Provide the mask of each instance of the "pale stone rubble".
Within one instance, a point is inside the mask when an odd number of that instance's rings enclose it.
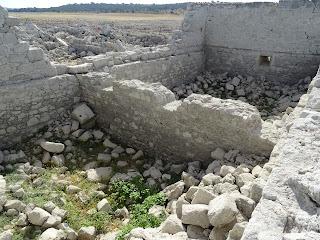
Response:
[[[34,176],[44,171],[44,167],[49,163],[63,167],[69,162],[76,164],[78,160],[74,159],[76,151],[72,144],[74,140],[89,142],[100,142],[106,148],[105,152],[98,154],[98,162],[85,162],[84,173],[89,181],[102,182],[120,180],[128,180],[136,176],[143,176],[150,186],[160,185],[169,201],[166,207],[154,206],[148,213],[158,215],[164,213],[168,214],[167,220],[157,229],[135,229],[128,235],[126,239],[186,239],[190,238],[199,239],[216,239],[212,236],[225,236],[229,239],[240,239],[245,225],[261,196],[261,190],[270,172],[262,166],[267,162],[267,157],[250,154],[242,154],[237,150],[225,151],[219,147],[211,153],[212,163],[205,164],[198,161],[179,164],[166,163],[160,160],[155,161],[153,165],[149,162],[141,163],[142,151],[116,144],[101,131],[97,129],[93,130],[87,128],[89,122],[94,122],[95,115],[87,105],[83,103],[75,107],[71,115],[73,120],[62,123],[57,122],[48,131],[38,135],[32,142],[37,145],[31,154],[37,149],[38,155],[42,156],[42,162],[36,159],[33,166],[26,162],[30,153],[7,151],[1,152],[4,159],[2,169],[8,170],[18,167],[24,179],[28,179],[29,173]],[[96,239],[97,235],[94,226],[81,228],[78,232],[65,226],[63,222],[68,213],[51,202],[46,203],[44,208],[24,203],[20,200],[25,194],[22,184],[5,186],[5,181],[2,181],[2,188],[11,192],[17,199],[11,200],[3,198],[0,205],[6,215],[15,216],[15,226],[22,227],[30,225],[41,226],[44,230],[39,239],[43,240],[56,239]],[[114,160],[127,154],[137,166],[143,166],[143,172],[133,168],[121,173],[115,173],[109,165],[112,158]],[[124,208],[113,212],[107,199],[102,196],[101,200],[97,203],[96,210],[108,212],[126,219],[130,218],[128,210]],[[62,180],[56,181],[65,186],[65,192],[76,195],[80,201],[88,201],[89,196],[84,194],[80,188]],[[173,175],[181,175],[181,180],[171,185],[166,184]],[[56,135],[66,139],[64,143],[48,141]],[[89,132],[91,137],[84,140],[80,137]],[[35,178],[33,185],[43,184]],[[57,157],[64,160],[57,165]],[[10,236],[10,231],[3,233]],[[77,130],[81,134],[74,134]],[[103,240],[103,235],[99,236]]]
[[[244,77],[240,75],[231,77],[229,73],[219,74],[215,74],[207,72],[202,75],[197,77],[193,83],[185,84],[173,88],[173,92],[175,93],[177,99],[183,99],[194,93],[201,94],[208,94],[218,98],[239,100],[250,103],[252,105],[257,107],[261,115],[264,119],[273,116],[278,116],[285,112],[291,112],[297,105],[301,96],[306,92],[311,81],[311,77],[307,77],[302,79],[292,86],[275,82],[275,83],[265,80],[264,78],[260,79],[256,79],[250,76]]]

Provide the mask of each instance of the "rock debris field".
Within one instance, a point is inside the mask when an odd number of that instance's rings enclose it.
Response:
[[[259,200],[270,171],[265,164],[268,160],[267,156],[262,156],[243,154],[236,150],[226,152],[220,148],[212,149],[211,160],[206,163],[196,161],[187,163],[177,164],[149,158],[141,150],[117,144],[106,132],[95,128],[93,111],[85,104],[81,104],[75,108],[71,114],[65,116],[64,120],[55,122],[32,138],[13,149],[3,150],[0,154],[1,171],[4,175],[0,182],[0,191],[6,193],[0,197],[0,226],[1,232],[0,239],[33,239],[38,238],[42,240],[55,239],[186,239],[221,239],[236,240],[240,239],[251,214]]]
[[[295,7],[302,3],[280,0],[278,8],[275,3],[243,4],[198,4],[190,5],[181,24],[179,15],[171,14],[119,14],[116,22],[109,22],[107,14],[76,13],[72,14],[34,14],[34,18],[51,16],[46,20],[39,20],[33,23],[12,17],[0,5],[0,93],[0,240],[249,240],[278,240],[319,239],[319,188],[315,177],[318,173],[320,71],[315,75],[320,60],[316,38],[320,19],[314,13],[314,6]],[[258,24],[241,25],[247,18]],[[292,24],[298,15],[302,20],[296,26]],[[85,17],[86,21],[78,21],[76,17]],[[127,17],[137,16],[136,22]]]
[[[284,85],[280,83],[271,83],[270,81],[266,81],[263,77],[260,79],[256,79],[250,76],[245,77],[240,75],[232,76],[228,73],[218,74],[214,74],[210,72],[205,72],[205,73],[197,77],[193,83],[183,85],[174,87],[172,90],[175,94],[177,99],[184,99],[193,93],[202,94],[208,94],[214,97],[224,99],[231,99],[243,101],[257,107],[263,119],[276,118],[274,119],[281,118],[282,114],[287,111],[289,113],[294,109],[299,101],[301,96],[306,93],[311,80],[310,76],[305,77],[293,85]]]

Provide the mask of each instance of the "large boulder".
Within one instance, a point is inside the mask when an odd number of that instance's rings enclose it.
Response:
[[[187,205],[182,205],[182,223],[187,224],[189,224],[202,227],[203,228],[207,228],[211,225],[210,224],[208,217],[208,205],[202,204],[185,204]]]
[[[223,194],[210,201],[209,205],[208,216],[210,223],[215,227],[220,227],[225,225],[235,220],[236,216],[239,212],[236,205],[235,201],[232,197],[227,194]]]

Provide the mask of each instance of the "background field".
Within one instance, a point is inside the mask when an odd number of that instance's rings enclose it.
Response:
[[[29,13],[10,13],[11,16],[19,17],[23,20],[29,20],[35,22],[48,22],[52,21],[59,22],[74,22],[78,21],[93,22],[114,22],[112,23],[121,22],[132,22],[130,23],[139,22],[148,22],[152,23],[153,22],[157,23],[161,22],[165,22],[168,24],[178,24],[183,20],[183,15],[173,14],[168,14],[136,13],[55,13],[49,12],[33,13],[27,12]]]

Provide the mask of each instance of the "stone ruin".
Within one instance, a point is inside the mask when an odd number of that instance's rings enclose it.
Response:
[[[195,232],[199,231],[196,227],[211,231],[206,239],[227,239],[220,236],[228,236],[228,240],[275,240],[320,239],[319,228],[319,152],[320,114],[320,76],[317,72],[319,65],[320,14],[316,3],[307,1],[280,1],[280,3],[216,4],[195,4],[190,6],[183,22],[181,31],[174,32],[172,44],[123,52],[111,52],[81,59],[83,64],[72,66],[50,63],[40,50],[18,40],[14,30],[17,20],[9,17],[5,9],[0,8],[0,50],[1,54],[0,97],[0,147],[4,149],[19,143],[54,121],[63,117],[67,111],[86,102],[93,111],[97,125],[119,142],[143,151],[148,156],[174,164],[198,161],[204,164],[221,158],[221,154],[236,149],[237,153],[258,155],[270,158],[263,167],[268,176],[256,180],[250,187],[255,189],[255,196],[249,194],[257,204],[247,224],[241,226],[241,221],[232,226],[222,225],[223,219],[218,219],[213,209],[225,206],[229,208],[229,212],[233,216],[242,198],[238,197],[237,207],[224,193],[209,203],[203,199],[190,202],[191,186],[184,199],[173,195],[170,186],[164,190],[174,200],[178,199],[182,212],[168,218],[162,227],[163,232],[178,235],[162,237],[152,231],[132,232],[132,239],[187,239],[176,230],[183,229],[182,222]],[[222,176],[233,176],[235,169],[221,168]],[[260,116],[277,115],[271,119]],[[264,106],[258,101],[263,98]],[[247,189],[242,188],[242,196]],[[265,109],[272,106],[278,109]],[[208,191],[202,194],[208,197]]]

